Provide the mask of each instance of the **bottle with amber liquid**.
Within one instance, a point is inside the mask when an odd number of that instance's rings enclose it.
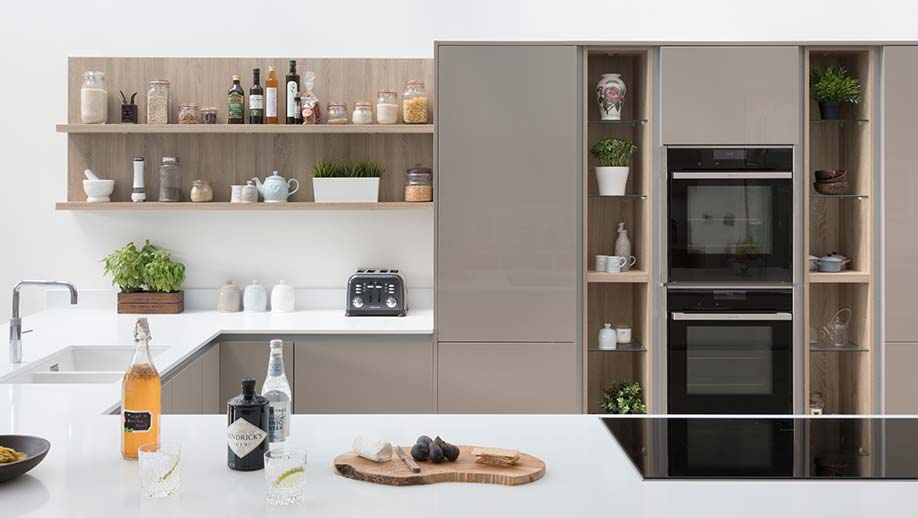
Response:
[[[138,318],[134,330],[135,349],[130,367],[123,378],[121,411],[122,421],[122,456],[127,459],[136,459],[138,455],[138,448],[142,445],[159,441],[159,428],[161,409],[161,379],[152,361],[149,346],[151,338],[147,318]]]
[[[274,66],[269,66],[267,78],[265,82],[265,124],[278,124],[277,109],[277,95],[278,83],[276,75],[276,71]]]

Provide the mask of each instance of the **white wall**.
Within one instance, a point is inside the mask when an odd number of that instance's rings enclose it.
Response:
[[[432,217],[428,214],[209,214],[192,217],[182,214],[107,215],[54,212],[53,203],[66,198],[66,135],[54,133],[54,124],[65,121],[67,55],[154,56],[216,56],[432,57],[433,40],[705,40],[918,40],[918,1],[691,0],[543,1],[462,0],[340,1],[336,2],[211,0],[136,2],[94,0],[68,1],[9,2],[0,21],[0,70],[2,74],[0,228],[0,321],[9,313],[9,290],[19,278],[73,279],[82,289],[108,287],[97,260],[128,240],[148,238],[175,251],[188,267],[188,288],[216,287],[226,278],[276,280],[282,277],[299,287],[340,287],[352,269],[363,264],[398,265],[408,273],[410,286],[429,287],[432,281]],[[38,308],[38,295],[26,295],[26,311]]]

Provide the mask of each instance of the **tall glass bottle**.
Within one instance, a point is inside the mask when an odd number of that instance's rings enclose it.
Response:
[[[161,408],[161,382],[159,374],[153,364],[149,349],[149,343],[151,339],[147,318],[138,318],[134,330],[135,349],[130,367],[123,378],[122,391],[122,440],[121,449],[123,458],[134,459],[138,458],[138,449],[141,445],[159,441],[159,427]]]
[[[281,339],[270,340],[269,361],[267,375],[260,394],[269,401],[268,421],[269,443],[284,442],[289,435],[289,422],[292,405],[292,393],[285,372],[283,353],[283,343]]]
[[[253,68],[253,85],[250,89],[249,102],[249,124],[263,124],[264,120],[264,91],[260,83],[260,68]]]
[[[296,60],[289,60],[289,70],[286,79],[286,124],[299,124],[303,121],[296,122],[303,117],[297,108],[295,101],[295,97],[300,90],[300,77],[296,70]]]
[[[227,402],[227,415],[228,425],[226,434],[227,444],[227,463],[230,469],[245,471],[259,470],[265,466],[263,457],[268,447],[268,400],[255,393],[255,379],[247,378],[241,381],[242,393]]]
[[[233,83],[227,94],[227,115],[229,124],[244,124],[244,91],[240,84],[240,75],[233,75]]]
[[[269,66],[269,70],[267,78],[265,82],[265,123],[270,124],[278,124],[277,109],[277,93],[278,83],[274,66]]]

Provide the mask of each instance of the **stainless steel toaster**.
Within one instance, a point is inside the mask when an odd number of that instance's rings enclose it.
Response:
[[[404,277],[395,269],[361,268],[349,277],[347,287],[346,316],[405,316],[408,309],[406,289]]]

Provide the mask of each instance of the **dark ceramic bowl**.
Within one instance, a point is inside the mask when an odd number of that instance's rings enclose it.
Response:
[[[830,181],[839,181],[846,176],[847,173],[846,170],[816,170],[815,173],[815,177],[817,181],[825,182]]]
[[[848,190],[848,184],[847,180],[837,182],[818,182],[814,183],[814,188],[818,193],[826,195],[839,195],[846,194]]]
[[[10,463],[0,464],[0,483],[13,479],[29,471],[36,466],[44,459],[50,448],[50,442],[45,439],[39,437],[22,435],[0,435],[0,445],[14,449],[25,453],[29,456],[22,460]]]

